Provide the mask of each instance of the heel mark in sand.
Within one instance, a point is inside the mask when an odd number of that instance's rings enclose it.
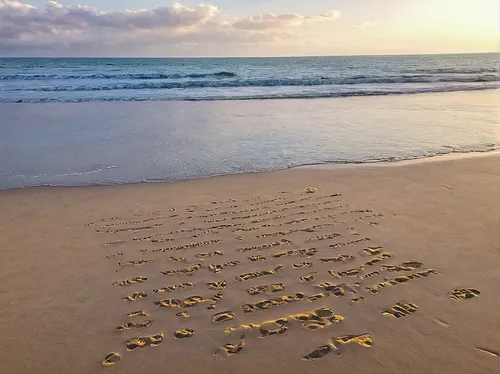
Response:
[[[235,319],[235,316],[233,312],[231,311],[226,311],[215,314],[212,318],[212,321],[216,323],[224,323],[229,321]]]
[[[108,367],[114,365],[120,361],[121,361],[121,358],[120,354],[116,352],[112,352],[107,355],[106,356],[103,361],[102,364],[104,367]]]
[[[393,306],[391,310],[387,310],[382,312],[383,315],[389,316],[393,317],[397,319],[407,316],[414,313],[418,308],[418,306],[414,304],[410,303],[398,302]]]
[[[180,339],[189,338],[195,335],[195,331],[192,329],[182,329],[184,330],[179,330],[175,332],[174,331],[174,336],[176,339]]]
[[[125,343],[126,346],[129,351],[132,351],[138,348],[155,347],[162,343],[164,339],[163,333],[142,337],[135,337],[127,340]]]
[[[459,289],[456,289],[449,291],[449,297],[454,300],[463,300],[478,297],[481,293],[479,290],[470,288],[463,288]]]

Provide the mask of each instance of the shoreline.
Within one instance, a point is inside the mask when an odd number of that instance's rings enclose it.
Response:
[[[116,187],[143,185],[152,185],[173,184],[183,182],[206,180],[215,178],[245,176],[246,175],[264,175],[298,169],[329,170],[359,168],[384,167],[400,167],[404,166],[438,162],[445,162],[480,157],[493,157],[500,156],[500,149],[496,148],[482,151],[451,152],[444,154],[439,154],[417,158],[397,160],[366,161],[362,162],[332,162],[293,166],[288,168],[265,171],[246,172],[231,174],[227,174],[213,175],[204,177],[171,181],[141,181],[128,183],[104,184],[78,185],[67,186],[63,185],[42,185],[4,189],[0,189],[0,194],[10,191],[21,191],[43,189],[72,189],[77,188]]]

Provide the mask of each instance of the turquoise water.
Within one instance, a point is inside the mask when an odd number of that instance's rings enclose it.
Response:
[[[465,55],[390,56],[271,58],[173,59],[0,59],[0,102],[65,102],[211,100],[313,98],[407,94],[429,92],[445,92],[494,89],[500,87],[498,71],[499,54]]]

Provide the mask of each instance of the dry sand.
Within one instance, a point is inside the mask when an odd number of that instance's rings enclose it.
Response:
[[[500,156],[486,157],[407,165],[403,167],[361,166],[335,169],[305,168],[263,174],[230,176],[166,184],[144,184],[113,187],[47,188],[0,192],[0,373],[308,373],[500,373]],[[284,283],[283,291],[250,295],[249,287]],[[102,367],[102,361],[109,352],[119,352],[121,361],[110,367]],[[127,352],[126,340],[163,333],[158,337],[129,342],[146,345]],[[274,269],[274,273],[247,280],[236,280],[239,275]],[[211,321],[215,313],[234,312],[234,319],[218,323]],[[194,285],[155,294],[154,289],[190,282]],[[317,360],[302,359],[323,345],[326,355]],[[176,340],[175,331],[192,328],[194,335]],[[212,291],[206,283],[226,280],[227,287]],[[148,280],[127,285],[112,284],[141,276]],[[148,296],[131,302],[122,298],[143,292]],[[117,326],[137,321],[138,326],[119,332]],[[324,307],[330,308],[336,316],[327,318],[329,311],[303,315]],[[129,318],[127,313],[144,310],[149,315]],[[169,273],[192,267],[193,275]],[[345,335],[362,335],[342,345]],[[449,295],[453,289],[464,289],[455,299]],[[140,260],[152,261],[145,264],[117,264]],[[305,187],[319,187],[316,193],[305,193]],[[299,279],[309,273],[313,278],[307,283]],[[196,255],[220,251],[204,259]],[[224,265],[219,273],[208,265]],[[140,323],[150,320],[152,325],[140,328]],[[310,296],[320,294],[324,297],[311,301]],[[318,285],[326,282],[332,283],[322,290]],[[278,323],[258,324],[282,318]],[[176,316],[185,310],[190,317]],[[257,303],[274,298],[274,303]],[[278,252],[290,252],[283,258]],[[306,263],[295,270],[293,265]]]

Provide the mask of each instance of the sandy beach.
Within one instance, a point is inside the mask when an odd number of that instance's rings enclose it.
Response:
[[[366,165],[336,168],[300,168],[269,173],[236,175],[170,183],[64,188],[33,188],[0,192],[0,334],[0,374],[82,373],[142,373],[165,372],[188,373],[500,373],[500,198],[500,155],[479,157],[382,167]]]

